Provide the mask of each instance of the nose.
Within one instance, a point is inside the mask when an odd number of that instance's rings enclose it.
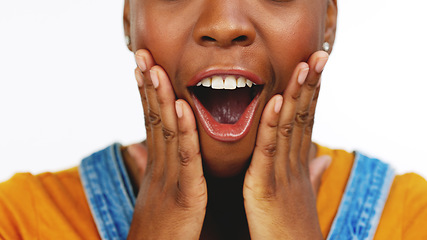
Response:
[[[241,46],[248,46],[253,43],[256,35],[256,31],[252,23],[239,5],[239,1],[224,1],[206,0],[210,4],[206,4],[204,9],[200,14],[193,31],[193,38],[199,45],[206,46],[215,46],[225,48],[236,45]]]

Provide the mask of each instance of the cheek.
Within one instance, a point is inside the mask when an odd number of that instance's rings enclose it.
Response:
[[[173,32],[174,31],[169,31],[169,26],[160,24],[152,20],[147,20],[144,28],[140,30],[141,33],[139,38],[143,46],[150,51],[154,58],[157,64],[158,64],[164,68],[170,70],[174,65],[170,63],[176,63],[176,57],[179,56],[179,40]]]
[[[275,93],[279,93],[283,91],[292,75],[297,64],[301,62],[306,62],[312,54],[320,49],[323,34],[320,19],[314,15],[308,19],[307,15],[301,16],[295,15],[286,19],[286,21],[276,25],[277,26],[284,26],[281,28],[271,29],[271,36],[268,41],[267,45],[269,49],[269,53],[276,81],[275,84]]]
[[[146,11],[140,11],[136,17],[135,22],[138,23],[132,26],[136,37],[136,49],[144,48],[149,50],[154,58],[155,62],[166,70],[169,76],[174,76],[170,73],[176,72],[177,64],[180,60],[179,58],[182,54],[183,47],[185,44],[185,31],[183,26],[178,21],[174,21],[167,17],[158,17],[157,15],[160,10],[156,10],[156,8],[145,7]]]

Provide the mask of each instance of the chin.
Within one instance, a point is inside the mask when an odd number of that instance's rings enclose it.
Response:
[[[249,165],[254,148],[256,136],[256,128],[251,128],[248,134],[243,138],[238,141],[231,142],[229,141],[218,141],[212,138],[204,131],[200,131],[200,143],[204,172],[209,176],[217,178],[228,178],[236,176],[246,171]]]
[[[246,170],[251,159],[250,155],[247,157],[243,156],[239,156],[236,158],[231,158],[221,154],[222,155],[216,154],[212,154],[212,156],[209,156],[209,152],[208,154],[202,153],[203,161],[203,166],[206,175],[217,178],[230,178],[239,175]]]

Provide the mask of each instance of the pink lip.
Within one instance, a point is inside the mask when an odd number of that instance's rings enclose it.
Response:
[[[209,136],[219,141],[229,142],[236,141],[241,139],[248,134],[251,124],[252,124],[255,111],[258,105],[260,92],[258,93],[252,101],[247,107],[244,112],[236,123],[232,124],[224,124],[217,122],[196,97],[192,93],[192,97],[196,108],[196,112],[199,116],[203,127]]]
[[[187,86],[188,87],[194,86],[204,78],[216,75],[233,75],[242,76],[248,79],[253,82],[257,85],[261,85],[265,83],[264,82],[260,77],[253,73],[242,68],[234,67],[233,68],[227,69],[209,68],[196,74],[188,83]]]

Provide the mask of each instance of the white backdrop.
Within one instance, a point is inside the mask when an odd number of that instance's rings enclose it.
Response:
[[[11,1],[1,0],[0,6],[0,181],[8,179],[14,172],[29,171],[34,173],[59,170],[77,165],[81,158],[116,141],[126,144],[142,140],[144,136],[142,112],[133,74],[134,64],[132,54],[128,52],[124,44],[122,26],[122,0],[33,0]],[[321,98],[318,106],[314,140],[326,146],[350,150],[357,149],[393,164],[399,173],[413,171],[427,177],[427,114],[426,101],[427,78],[425,73],[427,49],[427,3],[423,0],[395,0],[359,1],[339,0],[339,26],[335,48],[324,74]]]

